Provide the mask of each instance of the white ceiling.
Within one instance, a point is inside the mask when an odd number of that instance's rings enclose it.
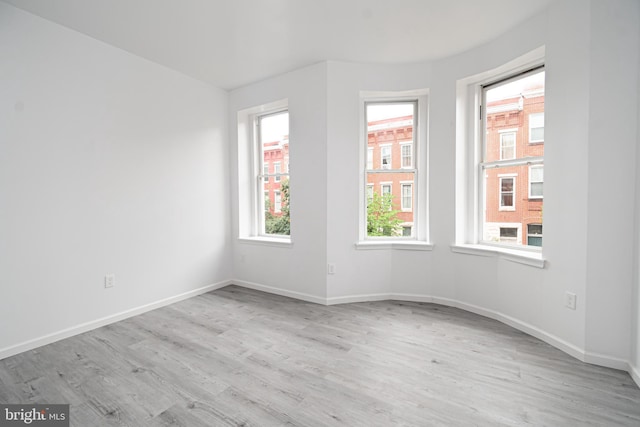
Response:
[[[435,59],[464,51],[494,38],[546,8],[552,0],[2,0],[8,3],[122,49],[224,89],[231,89],[297,68],[324,60],[335,60],[374,63],[408,63]]]

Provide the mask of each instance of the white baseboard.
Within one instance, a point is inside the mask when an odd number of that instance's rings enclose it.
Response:
[[[159,308],[214,290],[224,287],[233,283],[229,279],[180,294],[111,315],[84,323],[14,345],[0,349],[0,360],[27,351],[70,337],[110,324]]]
[[[231,280],[230,283],[239,286],[251,289],[262,291],[269,293],[315,303],[325,305],[328,303],[326,298],[304,293],[270,286],[257,283],[240,280]]]

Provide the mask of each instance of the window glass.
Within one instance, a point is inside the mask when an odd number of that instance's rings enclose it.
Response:
[[[479,241],[524,246],[538,246],[531,243],[542,241],[535,236],[529,240],[528,223],[542,224],[543,198],[544,131],[545,73],[543,67],[483,87],[482,93],[483,97],[482,119],[484,128],[481,151],[482,157],[479,166],[482,178],[478,191],[482,217],[478,219],[481,226]],[[527,238],[521,235],[527,229]]]
[[[259,219],[261,234],[270,235],[281,235],[285,236],[290,234],[289,189],[289,175],[288,171],[289,159],[289,115],[287,110],[278,112],[257,117],[257,123],[259,131],[259,139],[258,144],[262,165],[260,169],[262,173],[258,178],[259,186],[257,193],[263,197],[263,204],[257,204],[266,207]],[[273,170],[269,171],[269,161],[273,162]],[[287,165],[287,171],[282,171],[282,164]]]
[[[365,102],[367,157],[365,175],[367,202],[366,223],[367,237],[385,237],[408,238],[415,237],[414,226],[414,187],[416,176],[414,162],[416,145],[414,128],[417,114],[417,101],[396,101],[391,102]]]

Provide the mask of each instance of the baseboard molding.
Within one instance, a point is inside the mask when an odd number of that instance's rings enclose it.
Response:
[[[27,351],[67,338],[110,324],[159,308],[196,296],[230,285],[232,282],[228,280],[209,285],[174,296],[137,307],[84,323],[14,345],[0,349],[0,360]]]
[[[627,371],[631,374],[629,361],[623,359],[617,358],[611,356],[588,352],[585,352],[585,356],[584,361],[591,364]]]
[[[235,279],[230,281],[230,283],[239,286],[264,292],[301,300],[314,303],[325,305],[328,303],[326,298],[300,292],[270,286],[242,280]]]

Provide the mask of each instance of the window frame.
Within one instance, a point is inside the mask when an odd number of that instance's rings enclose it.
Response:
[[[545,112],[538,112],[536,113],[530,113],[527,118],[528,122],[528,144],[537,144],[544,143],[544,128],[545,128],[544,124]],[[543,135],[542,139],[532,139],[532,129],[542,129]],[[542,116],[542,126],[534,127],[532,125],[533,120],[531,118],[535,116]]]
[[[399,143],[400,151],[400,168],[403,169],[413,169],[413,159],[414,155],[413,148],[413,141],[404,141]],[[410,150],[409,151],[410,155],[408,156],[409,160],[409,165],[407,166],[404,165],[405,156],[404,153],[404,148],[408,146],[410,146]]]
[[[517,140],[517,132],[513,130],[505,130],[503,131],[499,131],[500,142],[499,143],[500,156],[500,160],[512,160],[516,159],[517,153],[516,154]],[[513,152],[513,156],[510,158],[505,158],[503,155],[504,148],[503,145],[503,137],[506,135],[513,135],[513,144],[512,148]]]
[[[516,211],[516,202],[517,180],[517,175],[509,173],[510,174],[502,174],[498,175],[498,211]],[[512,202],[511,205],[503,205],[503,195],[510,192],[504,192],[503,187],[503,180],[506,180],[511,178],[512,182],[511,198]]]
[[[526,72],[545,65],[545,46],[542,45],[505,62],[494,63],[493,67],[489,67],[475,74],[456,79],[455,163],[455,210],[454,214],[455,230],[455,238],[450,247],[453,253],[496,257],[535,268],[545,268],[544,249],[538,247],[534,248],[525,246],[509,247],[483,240],[482,216],[484,212],[483,200],[485,191],[483,170],[479,166],[484,154],[479,140],[483,137],[484,123],[479,118],[482,114],[483,86]]]
[[[400,181],[400,199],[401,203],[400,204],[402,212],[413,212],[413,182]],[[405,207],[405,199],[404,188],[409,186],[409,201],[410,199],[409,207]]]
[[[429,233],[428,220],[429,216],[428,189],[428,89],[405,91],[360,91],[360,121],[361,125],[360,140],[360,154],[359,227],[359,236],[356,249],[393,249],[416,250],[432,250],[433,245],[428,242]],[[413,236],[367,236],[367,155],[368,135],[366,113],[366,105],[373,103],[400,103],[402,102],[414,102],[414,125],[412,135],[412,169],[397,169],[401,174],[410,171],[414,174],[413,183]],[[396,172],[394,169],[383,169],[382,173]]]
[[[528,198],[531,200],[544,200],[544,163],[539,164],[533,164],[529,165],[528,170]],[[542,195],[532,195],[532,184],[537,183],[541,183],[543,188]],[[532,181],[532,169],[542,169],[542,179],[538,181]]]

